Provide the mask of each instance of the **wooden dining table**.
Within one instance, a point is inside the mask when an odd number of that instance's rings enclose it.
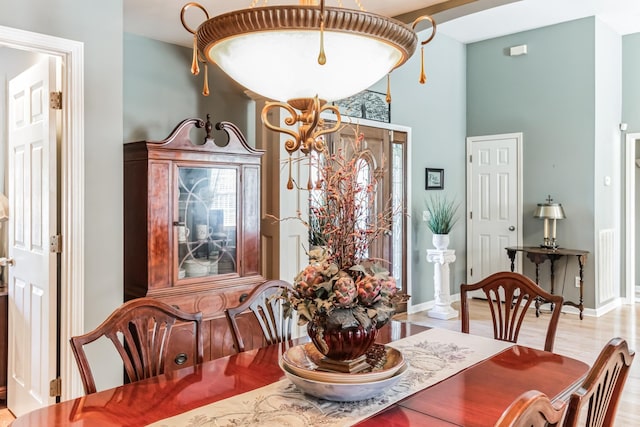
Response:
[[[201,365],[185,368],[152,378],[102,391],[42,408],[17,418],[12,427],[62,426],[143,426],[283,380],[284,376],[278,362],[283,348],[281,343],[205,362]],[[519,345],[513,345],[500,352],[398,402],[358,424],[364,426],[493,426],[505,409],[523,392],[534,389],[544,392],[554,400],[565,400],[581,383],[589,368],[587,364],[568,357]],[[413,324],[393,321],[381,329],[377,341],[381,343],[389,343],[424,331],[429,328]]]

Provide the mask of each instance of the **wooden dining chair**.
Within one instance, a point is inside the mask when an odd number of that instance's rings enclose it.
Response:
[[[588,427],[604,427],[613,426],[620,396],[629,372],[630,366],[635,356],[635,352],[629,350],[627,343],[623,338],[613,338],[603,348],[580,388],[570,396],[564,427],[574,427],[579,425],[582,407],[587,408],[586,419],[584,425]]]
[[[96,393],[96,387],[94,377],[85,352],[84,346],[102,337],[110,338],[124,364],[125,372],[130,382],[134,382],[164,373],[169,349],[168,343],[176,322],[191,322],[195,330],[193,353],[196,365],[202,363],[204,358],[202,331],[202,313],[188,313],[153,298],[139,298],[127,302],[119,307],[101,324],[91,332],[70,338],[71,347],[77,363],[86,394]],[[182,360],[192,351],[186,348],[180,353]],[[185,359],[175,363],[184,363]]]
[[[291,331],[292,317],[285,318],[283,310],[283,300],[277,297],[282,294],[285,289],[292,290],[292,285],[286,281],[278,280],[269,280],[257,286],[248,296],[245,301],[236,307],[226,309],[225,313],[233,336],[235,348],[239,352],[245,351],[245,346],[238,322],[238,317],[243,313],[248,312],[253,313],[261,329],[266,345],[283,342],[291,339]]]
[[[505,341],[516,342],[524,319],[532,302],[539,298],[544,302],[550,302],[552,306],[551,316],[547,328],[544,350],[551,352],[553,349],[557,326],[564,298],[560,295],[553,295],[540,288],[537,284],[527,277],[518,273],[510,272],[497,272],[474,284],[462,284],[460,288],[461,292],[461,318],[462,322],[461,329],[463,333],[469,333],[469,310],[468,293],[477,290],[482,290],[486,297],[491,312],[493,323],[494,338]]]
[[[542,427],[549,426],[551,427],[560,426],[565,416],[567,407],[565,402],[554,404],[550,401],[547,395],[537,390],[530,390],[520,395],[505,411],[495,425],[495,427]]]

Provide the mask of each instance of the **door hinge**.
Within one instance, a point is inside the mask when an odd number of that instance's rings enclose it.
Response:
[[[473,268],[470,268],[470,276],[473,277]]]
[[[469,155],[469,162],[472,163],[472,155]]]
[[[61,379],[62,378],[58,377],[50,381],[50,397],[57,397],[61,396]]]
[[[472,211],[470,211],[469,214],[469,219],[472,220],[473,219],[472,216]]]
[[[50,241],[50,252],[55,253],[61,253],[62,251],[62,239],[60,234],[55,235],[51,236]]]
[[[50,92],[49,104],[51,109],[57,110],[61,110],[62,108],[62,93],[61,91],[57,91],[55,92]]]

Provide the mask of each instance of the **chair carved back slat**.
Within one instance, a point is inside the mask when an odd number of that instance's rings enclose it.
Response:
[[[287,341],[291,339],[292,327],[292,318],[284,318],[284,312],[283,301],[280,297],[285,289],[292,289],[291,284],[285,281],[279,280],[269,280],[257,286],[251,293],[243,303],[236,307],[227,309],[225,312],[234,340],[235,347],[238,352],[243,352],[245,348],[244,340],[237,321],[237,317],[244,312],[250,311],[255,316],[263,334],[264,341],[268,344],[273,344]]]
[[[586,406],[587,408],[585,426],[590,427],[606,427],[613,426],[618,403],[632,363],[636,353],[629,350],[627,342],[621,338],[613,338],[604,347],[580,388],[570,396],[569,401],[565,426],[570,427],[576,427],[580,420],[581,409]]]
[[[124,365],[125,372],[128,378],[132,382],[162,374],[165,370],[165,362],[168,352],[168,344],[172,329],[177,320],[194,323],[195,333],[195,363],[202,363],[204,356],[202,333],[202,313],[187,313],[152,298],[140,298],[129,301],[118,308],[100,325],[90,333],[70,338],[71,346],[78,365],[86,394],[94,393],[96,389],[95,381],[85,352],[84,346],[102,337],[106,337],[112,342]]]
[[[280,336],[283,336],[284,332],[281,329],[283,323],[280,315],[282,312],[282,301],[275,298],[283,292],[278,287],[265,290],[254,302],[250,307],[256,317],[263,332],[265,338],[268,344],[277,343]]]
[[[558,322],[564,297],[560,295],[553,295],[545,291],[527,277],[515,272],[497,272],[474,284],[461,284],[461,292],[462,332],[469,333],[469,312],[468,293],[475,290],[482,290],[486,296],[493,322],[493,330],[495,339],[516,343],[522,326],[531,305],[538,297],[546,302],[552,303],[553,308],[547,331],[544,349],[552,352]]]

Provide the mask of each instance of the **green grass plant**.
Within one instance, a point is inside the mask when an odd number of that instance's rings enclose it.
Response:
[[[435,234],[449,234],[458,219],[457,214],[459,204],[454,200],[450,200],[445,196],[436,195],[438,196],[431,196],[426,202],[426,206],[429,216],[427,223],[427,227]]]

